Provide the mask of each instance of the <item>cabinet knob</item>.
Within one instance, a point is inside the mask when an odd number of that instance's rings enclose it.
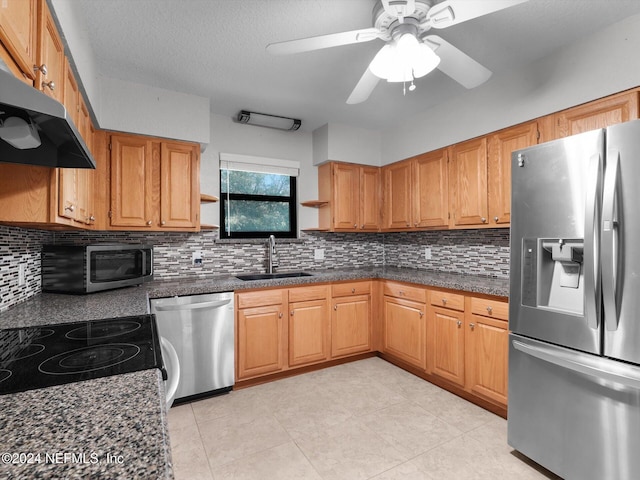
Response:
[[[352,288],[351,291],[353,293],[355,293],[356,289],[354,288]]]
[[[447,302],[447,299],[446,298],[442,298],[442,302],[445,306]]]
[[[159,224],[164,225],[167,223],[165,221],[160,221],[162,222]]]
[[[418,226],[418,222],[416,222],[418,221],[414,222],[414,226],[417,227]]]
[[[282,318],[283,317],[283,313],[281,312],[279,312],[279,318]]]
[[[90,215],[89,217],[89,221],[93,221],[92,222],[96,220],[96,219],[94,215]]]
[[[34,68],[34,73],[38,72],[39,70],[43,75],[47,75],[47,69],[46,64],[43,64],[39,66],[38,65],[34,65],[33,70]]]
[[[474,330],[475,326],[475,324],[474,323],[470,323],[469,326],[472,331]]]
[[[499,217],[497,216],[495,216],[494,219],[495,222],[498,222],[499,221]]]
[[[54,81],[51,81],[47,82],[42,82],[42,88],[47,87],[52,91],[54,91],[56,86]]]
[[[457,327],[460,328],[461,328],[462,324],[462,323],[459,319],[457,322]]]
[[[290,313],[291,316],[294,316],[294,312],[293,309]]]
[[[421,319],[424,315],[424,312],[423,311],[419,311],[419,316]]]
[[[151,226],[152,225],[152,221],[150,220],[149,219],[146,223],[147,226]]]
[[[487,306],[486,309],[489,314],[493,313],[492,312],[492,308],[491,306]]]
[[[334,305],[334,311],[337,311],[337,305],[338,304]]]
[[[410,227],[410,222],[407,222],[406,225],[408,227]]]
[[[65,207],[65,211],[74,212],[75,208],[75,206],[74,205],[70,205]]]
[[[486,223],[487,219],[484,217],[482,217],[481,220],[482,223]]]
[[[358,226],[356,222],[354,225],[354,228],[357,228]]]

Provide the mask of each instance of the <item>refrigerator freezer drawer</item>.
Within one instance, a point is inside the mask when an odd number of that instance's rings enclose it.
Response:
[[[575,351],[511,334],[509,340],[509,397],[508,441],[511,446],[541,465],[566,479],[597,480],[606,478],[628,480],[640,478],[640,385],[640,368],[612,360]]]

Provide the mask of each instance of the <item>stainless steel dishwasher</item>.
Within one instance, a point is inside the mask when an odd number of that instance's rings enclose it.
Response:
[[[154,299],[150,300],[151,313],[155,314],[159,333],[176,351],[178,362],[179,380],[175,396],[175,402],[186,401],[231,390],[234,383],[234,301],[233,292]],[[172,372],[168,370],[169,382]]]

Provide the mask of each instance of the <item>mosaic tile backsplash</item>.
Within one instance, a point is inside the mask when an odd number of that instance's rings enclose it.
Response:
[[[40,274],[40,246],[47,243],[65,244],[108,243],[146,243],[155,245],[154,273],[156,278],[189,277],[206,277],[212,275],[246,273],[266,270],[266,239],[235,241],[218,240],[217,232],[186,233],[108,232],[53,232],[0,226],[0,311],[39,293],[41,285]],[[300,239],[278,241],[279,270],[302,270],[316,268],[350,268],[386,265],[508,278],[509,262],[509,233],[507,229],[490,230],[444,231],[381,234],[343,233],[303,233]],[[26,285],[18,286],[19,266],[25,263]],[[192,260],[195,252],[202,252],[202,264],[194,267]],[[324,260],[315,260],[315,250],[323,250]],[[425,260],[425,247],[431,248],[431,260]]]

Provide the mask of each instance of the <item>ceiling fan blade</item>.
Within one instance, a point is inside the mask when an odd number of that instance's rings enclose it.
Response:
[[[368,67],[345,103],[350,104],[357,104],[366,101],[377,85],[380,79],[371,72]]]
[[[415,12],[415,0],[381,0],[384,9],[387,14],[393,17],[397,17],[400,19],[400,23],[402,23],[404,18],[411,15]]]
[[[283,55],[299,53],[333,47],[350,44],[370,41],[379,38],[380,33],[378,29],[374,28],[366,28],[358,30],[318,36],[300,39],[274,43],[267,45],[266,49],[270,54],[277,55]]]
[[[426,19],[423,25],[441,29],[457,24],[519,4],[529,0],[444,0],[443,2],[436,4],[428,11]]]
[[[457,48],[436,35],[429,35],[423,39],[426,44],[434,50],[441,60],[437,67],[441,71],[468,89],[475,88],[488,80],[493,73]]]

